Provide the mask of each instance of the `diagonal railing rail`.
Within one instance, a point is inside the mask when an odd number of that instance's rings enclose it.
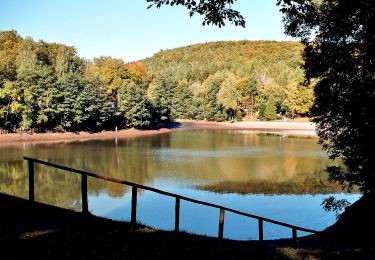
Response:
[[[297,231],[312,233],[318,233],[318,231],[297,226],[286,223],[263,217],[251,214],[230,208],[219,205],[198,200],[165,191],[139,184],[110,177],[102,176],[97,174],[84,171],[64,166],[41,160],[28,157],[23,158],[28,161],[29,191],[29,201],[35,201],[34,192],[34,164],[36,163],[74,173],[81,175],[81,186],[82,212],[89,215],[88,202],[87,177],[91,177],[125,185],[132,187],[131,212],[131,223],[134,227],[137,222],[137,190],[139,189],[146,190],[167,196],[174,197],[175,199],[175,231],[179,231],[180,215],[180,204],[181,200],[219,209],[220,210],[219,217],[218,238],[222,240],[224,231],[224,224],[225,212],[229,212],[258,220],[258,229],[259,241],[264,241],[263,230],[263,223],[266,222],[292,229],[292,237],[295,243],[297,242]]]

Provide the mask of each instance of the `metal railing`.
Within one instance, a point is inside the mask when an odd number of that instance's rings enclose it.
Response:
[[[263,230],[263,223],[266,222],[292,229],[292,237],[295,243],[297,242],[297,231],[313,233],[318,233],[318,231],[313,230],[301,227],[259,216],[247,213],[215,204],[198,200],[150,187],[110,177],[103,176],[96,174],[44,161],[27,157],[23,158],[28,161],[29,187],[29,201],[35,201],[34,192],[34,165],[35,163],[44,165],[74,173],[81,175],[82,212],[89,215],[88,202],[87,176],[133,187],[132,188],[131,197],[131,223],[134,227],[137,222],[137,190],[139,189],[151,191],[156,193],[175,198],[175,231],[179,231],[180,217],[180,202],[182,200],[219,209],[220,211],[219,215],[218,238],[223,239],[225,211],[229,212],[258,220],[258,227],[259,241],[264,241]]]

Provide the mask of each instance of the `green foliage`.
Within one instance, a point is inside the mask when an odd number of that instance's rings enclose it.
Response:
[[[100,81],[88,78],[83,75],[84,62],[77,56],[74,48],[60,44],[51,44],[41,41],[35,42],[31,38],[21,39],[14,30],[10,32],[0,32],[0,80],[0,127],[14,130],[18,128],[28,129],[47,130],[67,130],[72,131],[83,130],[96,131],[102,129],[113,114],[113,109],[106,94],[100,90],[106,88]]]
[[[56,108],[58,112],[59,123],[58,127],[64,129],[72,131],[81,130],[98,131],[108,121],[112,114],[113,110],[106,95],[101,94],[99,91],[103,84],[96,80],[83,78],[74,74],[69,74],[59,82],[59,93],[57,96],[58,101],[56,105]]]
[[[303,46],[299,43],[294,42],[246,41],[238,41],[236,42],[217,42],[194,45],[160,52],[145,61],[146,66],[152,73],[165,75],[178,84],[182,82],[190,87],[186,93],[191,92],[194,106],[184,107],[180,110],[189,111],[182,117],[195,119],[222,120],[233,118],[235,112],[239,112],[235,115],[239,120],[243,116],[254,118],[259,112],[259,99],[267,100],[272,95],[275,101],[277,110],[291,117],[306,115],[312,103],[311,87],[306,91],[302,88],[298,87],[303,76],[303,72],[300,68],[301,62],[301,53]],[[211,80],[212,76],[225,71],[224,79],[218,83],[226,85],[220,95],[216,95],[216,100],[208,94],[207,81]],[[182,114],[175,114],[179,118]],[[230,91],[229,85],[233,86]],[[178,99],[174,104],[179,103]],[[185,102],[179,105],[184,106]]]
[[[9,129],[13,128],[18,125],[20,114],[20,104],[18,100],[17,100],[20,94],[14,87],[14,82],[10,81],[5,81],[0,89],[0,127]]]
[[[172,115],[171,113],[172,118],[188,119],[195,118],[195,117],[197,113],[195,103],[193,98],[193,94],[188,83],[189,82],[182,80],[184,81],[179,82],[176,87],[174,93],[172,101]]]
[[[158,75],[150,86],[147,93],[148,97],[152,104],[154,108],[154,116],[156,122],[163,121],[167,121],[172,119],[172,114],[175,112],[172,112],[172,107],[175,90],[177,84],[169,77],[164,74]]]
[[[331,179],[350,189],[354,186],[359,186],[363,192],[370,192],[375,190],[375,154],[372,149],[375,142],[375,119],[374,115],[375,107],[375,52],[374,24],[375,16],[375,2],[371,0],[360,0],[356,1],[340,0],[334,1],[324,0],[318,1],[278,1],[285,16],[286,33],[299,38],[304,42],[305,46],[303,56],[306,81],[315,80],[315,100],[312,111],[321,143],[332,159],[339,158],[345,163],[345,168],[332,167],[328,169]]]
[[[151,3],[148,8],[155,6],[158,8],[163,5],[170,5],[183,6],[189,10],[190,17],[197,13],[204,16],[203,25],[209,25],[211,24],[220,27],[225,25],[225,20],[228,20],[235,25],[245,27],[245,20],[243,16],[237,11],[231,8],[231,5],[237,0],[219,0],[221,1],[203,0],[198,1],[190,0],[147,0],[145,1]]]
[[[86,74],[92,77],[97,77],[107,88],[107,92],[110,93],[117,90],[126,83],[126,81],[130,78],[130,74],[126,68],[125,63],[120,59],[114,59],[110,57],[106,57],[102,56],[103,57],[95,58],[92,63],[89,63],[86,69]]]
[[[270,96],[266,103],[265,109],[264,112],[264,119],[268,121],[270,120],[274,120],[278,118],[276,111],[276,104],[274,99],[273,96]]]
[[[202,85],[205,91],[205,95],[203,101],[204,107],[203,116],[204,114],[204,119],[212,121],[223,121],[225,118],[224,107],[218,102],[217,97],[222,85],[226,78],[226,72],[218,72],[210,76],[204,81]]]
[[[297,115],[304,115],[308,114],[312,105],[314,100],[313,87],[311,86],[302,86],[295,84],[288,84],[284,89],[285,94],[285,98],[282,103],[282,109],[288,117],[294,117]]]
[[[119,89],[120,109],[121,113],[122,112],[125,119],[125,127],[145,128],[153,125],[153,116],[154,110],[150,102],[146,96],[146,90],[145,86],[135,84],[134,82],[130,82],[126,87]]]
[[[259,106],[259,109],[258,118],[263,121],[268,121],[278,119],[276,104],[275,99],[272,97],[274,96],[270,96],[267,101],[263,99],[261,99],[257,102],[259,102],[258,108]]]
[[[204,110],[205,112],[204,104],[206,93],[205,86],[198,82],[193,82],[189,87],[189,89],[192,94],[193,103],[193,107],[191,107],[193,116],[192,118],[197,119],[204,119]]]
[[[16,69],[16,59],[19,51],[19,47],[22,40],[20,36],[18,35],[16,31],[6,31],[4,32],[0,31],[0,82],[3,80],[15,80],[17,72]]]
[[[259,108],[258,112],[258,116],[260,120],[266,120],[266,107],[267,107],[266,103],[264,99],[260,99],[258,107]]]
[[[225,80],[222,82],[221,87],[217,95],[217,97],[218,103],[222,105],[229,113],[229,115],[230,119],[234,119],[235,113],[235,112],[239,107],[239,106],[242,102],[243,97],[242,99],[241,91],[240,87],[234,74],[230,73],[229,73]]]
[[[311,104],[310,93],[299,87],[299,81],[302,77],[300,52],[302,48],[301,44],[290,42],[254,42],[246,41],[199,44],[158,53],[153,57],[142,62],[134,62],[126,64],[123,60],[101,56],[89,62],[78,57],[74,47],[56,43],[37,42],[30,38],[23,39],[14,31],[0,33],[0,127],[14,130],[18,128],[45,130],[77,131],[82,130],[97,131],[105,128],[124,127],[151,127],[163,121],[169,121],[177,118],[219,121],[236,119],[241,120],[243,116],[271,120],[276,118],[275,111],[280,111],[292,117],[306,114]]]
[[[20,120],[18,123],[18,127],[26,129],[37,128],[50,128],[51,125],[49,121],[52,120],[54,113],[53,109],[56,93],[56,79],[51,70],[47,68],[43,68],[43,69],[36,71],[27,70],[22,72],[18,77],[17,81],[13,83],[13,87],[16,92],[16,97],[13,106],[18,107],[18,111],[20,116]]]

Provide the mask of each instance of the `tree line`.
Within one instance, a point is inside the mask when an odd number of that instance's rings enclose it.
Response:
[[[301,52],[303,48],[302,44],[295,42],[256,41],[227,41],[199,44],[158,52],[152,57],[144,61],[147,67],[153,74],[163,78],[167,78],[169,82],[174,83],[176,104],[180,107],[172,107],[173,117],[182,118],[201,119],[221,121],[235,118],[240,120],[244,117],[263,120],[274,120],[281,116],[291,117],[308,115],[309,110],[313,102],[313,83],[307,86],[302,86],[304,74],[301,68],[302,60]]]
[[[300,68],[302,47],[299,43],[287,42],[243,41],[200,44],[157,53],[154,57],[142,61],[126,63],[122,60],[104,56],[89,60],[79,57],[75,48],[57,43],[49,43],[21,37],[16,31],[2,31],[0,35],[0,128],[11,130],[22,129],[33,129],[41,131],[96,131],[107,129],[135,127],[140,128],[156,127],[162,122],[177,119],[201,119],[219,121],[247,118],[257,118],[261,120],[273,120],[283,116],[292,117],[307,114],[313,102],[312,86],[300,86],[304,75]]]

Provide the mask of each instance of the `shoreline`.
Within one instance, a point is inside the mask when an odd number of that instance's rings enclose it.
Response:
[[[232,122],[214,122],[199,120],[190,120],[188,121],[181,121],[182,128],[187,129],[211,129],[234,130],[274,130],[283,131],[287,130],[300,131],[315,131],[315,124],[308,122],[279,122],[275,121],[265,122],[258,121],[250,122],[245,121],[230,123]]]
[[[0,134],[0,144],[13,143],[22,143],[26,142],[35,143],[50,143],[72,141],[81,141],[96,140],[113,139],[117,138],[122,139],[127,139],[169,133],[178,130],[204,129],[223,130],[237,130],[282,132],[283,136],[294,136],[299,135],[316,136],[314,123],[304,122],[236,122],[232,123],[228,122],[216,122],[204,121],[188,120],[170,124],[157,130],[148,130],[126,129],[117,131],[105,131],[94,133],[85,132],[47,133],[21,134],[20,133]]]

